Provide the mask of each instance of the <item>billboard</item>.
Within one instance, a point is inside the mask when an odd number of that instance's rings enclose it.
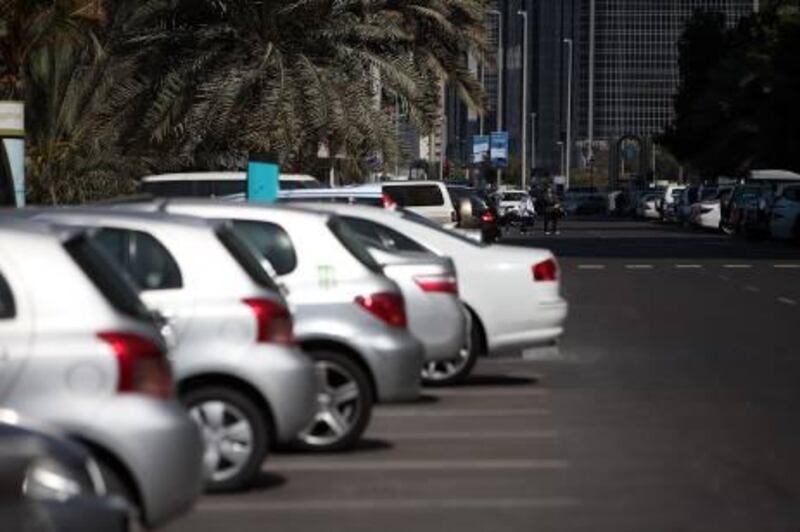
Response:
[[[490,137],[483,135],[475,135],[473,138],[472,163],[477,164],[481,164],[489,153],[490,149]]]
[[[508,155],[509,137],[508,132],[492,132],[490,139],[490,157],[493,167],[503,168],[508,166]]]

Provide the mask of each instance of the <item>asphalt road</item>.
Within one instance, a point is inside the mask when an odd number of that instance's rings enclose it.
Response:
[[[560,236],[533,235],[509,240],[516,245],[549,247],[557,252],[563,268],[564,290],[572,306],[567,331],[560,352],[531,361],[503,360],[482,362],[470,382],[456,389],[430,390],[419,404],[379,407],[363,448],[349,454],[321,456],[275,455],[265,464],[262,482],[246,494],[202,498],[195,512],[171,526],[170,531],[460,531],[757,532],[800,531],[800,248],[768,242],[748,242],[639,222],[586,220],[565,223]]]

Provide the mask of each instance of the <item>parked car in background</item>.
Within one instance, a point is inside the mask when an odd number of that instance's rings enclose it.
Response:
[[[202,438],[197,428],[181,405],[174,400],[172,377],[164,343],[151,316],[128,281],[84,230],[64,229],[4,218],[0,224],[0,350],[4,355],[0,362],[0,403],[24,416],[47,422],[88,447],[100,465],[109,490],[130,502],[146,526],[159,525],[189,510],[201,490],[204,475]]]
[[[709,230],[719,231],[721,228],[721,205],[732,193],[734,187],[728,186],[721,186],[719,187],[703,187],[700,193],[699,201],[692,205],[690,210],[689,221],[693,226]]]
[[[247,192],[247,172],[195,172],[193,173],[180,173],[153,175],[142,178],[139,188],[140,192],[158,197],[244,197]],[[311,176],[303,174],[281,174],[279,180],[280,190],[299,190],[321,188],[322,184],[318,180]]]
[[[83,446],[67,439],[61,434],[29,420],[24,420],[14,411],[0,410],[0,521],[5,532],[83,532],[89,530],[113,532],[128,532],[130,528],[129,518],[130,510],[125,501],[109,496],[98,465]]]
[[[120,208],[156,211],[229,221],[237,234],[253,245],[266,267],[272,271],[285,290],[295,318],[294,334],[299,344],[315,360],[319,389],[315,416],[299,435],[298,444],[305,449],[328,451],[352,448],[359,440],[370,420],[373,403],[413,400],[420,395],[420,374],[423,362],[423,346],[408,332],[405,302],[399,287],[382,273],[382,269],[363,245],[336,216],[287,208],[221,201],[181,200],[176,199],[124,205]]]
[[[259,474],[270,445],[292,442],[305,427],[315,411],[317,391],[314,369],[310,359],[295,346],[292,330],[292,320],[278,287],[261,267],[255,251],[237,236],[229,224],[156,213],[139,213],[108,209],[84,208],[41,212],[36,218],[58,223],[94,227],[93,238],[135,282],[145,303],[168,320],[169,335],[175,339],[171,359],[180,398],[203,433],[206,442],[205,463],[210,472],[208,488],[215,491],[242,489]]]
[[[675,215],[675,222],[683,226],[688,227],[690,222],[691,208],[700,198],[700,186],[692,185],[693,186],[688,186],[682,190],[676,199],[674,207]]]
[[[735,187],[730,198],[726,203],[726,207],[722,210],[724,214],[721,221],[721,227],[727,233],[752,237],[765,235],[769,229],[770,211],[773,196],[770,185],[750,182]]]
[[[453,373],[445,378],[453,383],[469,374],[477,358],[482,355],[497,356],[505,354],[519,355],[523,349],[554,345],[561,336],[567,312],[567,304],[560,296],[559,268],[554,256],[548,250],[533,248],[522,248],[500,245],[486,246],[448,231],[418,215],[404,210],[390,211],[366,207],[327,204],[314,207],[337,213],[353,232],[369,237],[364,224],[351,223],[355,220],[371,222],[378,230],[393,231],[407,237],[394,243],[396,251],[424,252],[451,257],[456,265],[460,282],[460,294],[471,315],[470,349],[466,351],[469,357],[453,369]]]
[[[653,192],[655,193],[646,193],[639,198],[636,210],[637,217],[646,219],[647,220],[656,220],[660,218],[660,214],[657,205],[661,194]]]
[[[678,199],[686,187],[679,185],[671,184],[664,189],[663,195],[659,198],[658,207],[661,221],[674,222],[677,218],[676,208]]]
[[[458,215],[458,228],[469,230],[479,230],[481,234],[481,241],[488,243],[492,243],[500,237],[499,221],[496,212],[479,195],[476,190],[470,187],[452,185],[448,185],[447,189],[453,203],[456,207]]]
[[[782,187],[776,200],[772,206],[770,225],[770,234],[773,238],[793,240],[796,243],[800,243],[800,185],[787,185]]]
[[[501,219],[506,219],[520,215],[520,206],[523,201],[527,200],[529,196],[528,192],[521,190],[515,190],[507,189],[494,194],[496,200],[499,215]]]

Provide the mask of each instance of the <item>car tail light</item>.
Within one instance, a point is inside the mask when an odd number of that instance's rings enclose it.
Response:
[[[273,343],[287,345],[294,345],[293,323],[291,315],[285,306],[269,300],[252,298],[242,300],[252,311],[257,323],[257,342],[262,343]]]
[[[388,293],[378,293],[367,296],[359,296],[355,298],[355,302],[369,312],[389,325],[394,327],[405,328],[407,325],[407,320],[405,308],[405,303],[402,296],[398,294]]]
[[[435,293],[446,293],[458,295],[458,286],[457,277],[450,275],[423,275],[414,277],[415,282],[424,292]]]
[[[496,220],[495,215],[490,211],[486,211],[481,215],[481,219],[484,223],[488,223],[490,224],[495,222]]]
[[[397,205],[396,201],[392,198],[391,197],[391,196],[384,192],[382,195],[381,200],[384,208],[387,209],[396,209]]]
[[[535,281],[546,282],[550,282],[557,281],[558,279],[559,270],[557,262],[552,258],[536,264],[532,268],[533,276]]]
[[[166,355],[160,346],[148,339],[134,334],[118,332],[102,332],[97,336],[110,345],[117,359],[119,372],[118,385],[117,390],[122,393],[138,393],[164,399],[171,397],[173,392],[173,386],[171,370]]]

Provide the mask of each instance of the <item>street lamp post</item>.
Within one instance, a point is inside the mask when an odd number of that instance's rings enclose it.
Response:
[[[564,142],[562,141],[558,141],[557,144],[559,148],[560,160],[560,170],[559,174],[564,177]]]
[[[537,116],[538,116],[536,112],[532,112],[530,115],[531,119],[531,168],[535,170],[537,165],[536,150],[537,133],[536,129],[537,121]]]
[[[573,40],[565,37],[564,41],[568,46],[568,71],[567,94],[567,122],[566,145],[566,164],[565,183],[565,189],[569,190],[570,184],[571,150],[572,142],[572,87],[573,65]]]
[[[502,131],[503,123],[503,109],[504,87],[504,49],[503,40],[504,36],[503,29],[503,20],[501,11],[495,9],[487,11],[487,13],[497,17],[498,21],[497,68],[497,95],[496,118],[496,131]]]
[[[522,112],[522,136],[521,149],[522,153],[521,178],[521,187],[524,191],[526,187],[526,180],[528,171],[527,160],[527,130],[528,126],[527,122],[528,114],[527,108],[528,98],[528,49],[529,37],[528,14],[526,10],[518,10],[518,14],[523,17],[524,24],[523,41],[523,52],[522,56],[523,64]]]

